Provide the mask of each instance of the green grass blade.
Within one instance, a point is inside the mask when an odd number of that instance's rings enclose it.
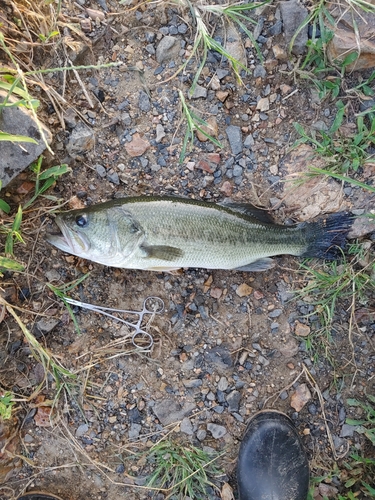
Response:
[[[0,141],[17,142],[23,142],[37,144],[39,143],[34,139],[27,136],[11,134],[1,131],[0,132]]]
[[[328,170],[320,169],[316,167],[315,167],[310,166],[309,170],[317,174],[326,175],[342,181],[350,183],[354,185],[370,191],[375,193],[375,187],[364,183],[350,177],[345,176],[343,175],[337,174]]]
[[[365,487],[370,495],[371,495],[371,497],[375,498],[375,488],[364,481],[361,481],[362,485],[365,486]]]
[[[1,199],[0,200],[0,210],[4,211],[5,213],[9,214],[9,213],[11,209],[8,203]]]

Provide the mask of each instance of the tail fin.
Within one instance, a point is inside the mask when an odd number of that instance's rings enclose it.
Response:
[[[306,231],[306,237],[308,244],[307,250],[300,257],[312,257],[321,258],[329,260],[334,260],[338,258],[340,254],[340,250],[345,247],[347,235],[350,229],[355,217],[348,213],[344,212],[340,212],[329,216],[316,222],[306,223],[303,229]]]

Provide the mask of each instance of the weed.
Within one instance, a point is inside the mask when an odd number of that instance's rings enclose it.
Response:
[[[55,30],[50,32],[46,35],[40,33],[38,36],[40,40],[44,43],[48,43],[52,38],[57,36],[61,34],[60,33],[58,30]]]
[[[346,92],[348,92],[357,94],[360,98],[364,96],[365,97],[373,96],[375,94],[374,90],[370,84],[375,78],[375,71],[373,71],[371,75],[363,82],[363,81],[359,84],[351,89]]]
[[[372,482],[375,474],[375,459],[371,458],[365,458],[357,453],[351,453],[348,459],[343,462],[344,469],[341,472],[341,479],[345,481],[344,485],[349,491],[346,492],[346,496],[339,496],[339,500],[350,500],[358,498],[361,490],[368,498],[375,498],[375,488],[369,484],[368,481]],[[353,492],[353,486],[357,491]]]
[[[14,219],[11,224],[6,224],[2,221],[0,228],[0,234],[6,234],[5,249],[5,254],[8,256],[0,256],[0,277],[2,275],[1,271],[6,270],[19,271],[23,271],[23,266],[15,261],[7,257],[13,255],[13,251],[14,241],[17,240],[23,243],[23,240],[20,231],[20,227],[22,219],[22,209],[20,206],[16,215]],[[8,203],[0,199],[0,209],[4,211],[8,215],[11,209]],[[0,180],[0,190],[3,183]]]
[[[291,51],[296,38],[302,30],[308,25],[311,27],[311,36],[307,43],[307,53],[296,73],[302,78],[310,80],[314,84],[318,91],[319,97],[322,101],[330,95],[334,98],[338,97],[341,89],[341,80],[337,74],[337,68],[333,67],[328,60],[327,53],[327,47],[334,35],[333,29],[329,28],[334,26],[334,21],[328,9],[326,0],[320,0],[317,4],[313,6],[311,12],[297,30],[290,43],[289,50]],[[351,53],[341,65],[341,75],[352,58],[352,57]]]
[[[11,209],[8,203],[4,200],[0,199],[0,210],[1,210],[7,214],[9,214],[9,213]],[[0,178],[0,192],[2,188],[2,182]]]
[[[307,42],[307,53],[302,63],[301,68],[303,70],[307,68],[311,68],[315,75],[332,70],[332,67],[330,66],[328,61],[326,47],[333,37],[333,31],[327,27],[325,20],[328,19],[333,26],[334,21],[326,6],[326,0],[321,0],[313,9],[310,14],[298,29],[291,41],[290,48],[291,49],[294,42],[299,33],[306,25],[310,24],[312,28],[312,33],[311,37]]]
[[[7,107],[24,107],[28,109],[32,109],[36,111],[40,105],[40,101],[31,97],[27,89],[22,87],[20,79],[9,73],[4,73],[2,76],[2,81],[0,81],[0,89],[6,92],[7,94],[3,101],[0,104],[0,112]],[[0,44],[2,44],[4,49],[5,45],[0,32]],[[10,100],[10,96],[17,97],[13,100]]]
[[[311,32],[310,38],[307,42],[307,53],[299,67],[295,72],[305,79],[310,79],[317,89],[321,100],[330,96],[334,99],[338,97],[341,92],[361,94],[366,96],[373,95],[373,91],[369,85],[372,79],[349,90],[344,87],[348,83],[343,78],[346,69],[358,59],[360,52],[360,34],[356,19],[356,15],[363,17],[364,12],[375,13],[375,7],[368,2],[360,0],[347,0],[345,12],[340,14],[342,18],[348,12],[351,18],[351,22],[358,48],[346,54],[343,59],[330,61],[327,55],[327,48],[332,40],[337,22],[332,15],[330,11],[332,4],[326,0],[320,0],[313,5],[309,14],[297,30],[291,41],[289,49],[291,50],[298,34],[309,25]]]
[[[2,256],[0,256],[0,277],[4,276],[1,274],[5,271],[21,272],[24,270],[24,266],[16,261],[12,259]]]
[[[181,91],[179,89],[179,95],[181,102],[183,114],[185,117],[187,123],[186,126],[186,131],[179,159],[180,163],[182,163],[184,159],[189,141],[192,147],[193,145],[194,137],[194,133],[197,129],[214,144],[221,149],[223,147],[221,143],[206,131],[210,129],[210,125],[206,121],[202,119],[190,108],[189,108]]]
[[[25,91],[20,87],[15,85],[15,78],[8,74],[6,74],[1,77],[12,81],[12,83],[5,81],[0,81],[0,90],[3,90],[7,92],[6,96],[0,103],[0,115],[2,112],[2,110],[8,107],[16,107],[14,106],[23,107],[28,107],[27,100],[27,96]],[[21,143],[23,142],[37,144],[36,140],[30,137],[21,135],[11,134],[0,130],[0,141],[7,141]],[[9,96],[13,94],[19,98],[16,100],[9,101]],[[39,105],[39,101],[28,100],[35,106]],[[1,184],[0,187],[1,190]]]
[[[9,391],[8,391],[1,395],[0,396],[0,419],[7,420],[11,418],[13,402],[12,400],[13,396]]]
[[[186,60],[168,80],[174,78],[187,67],[193,57],[197,57],[199,51],[201,50],[200,63],[195,75],[189,94],[192,95],[206,62],[209,50],[215,51],[227,59],[231,65],[238,82],[243,83],[239,72],[242,70],[248,72],[246,65],[227,51],[223,45],[210,35],[208,23],[205,19],[206,15],[211,13],[221,17],[239,26],[251,40],[255,48],[259,58],[262,60],[261,52],[252,34],[246,26],[244,22],[257,23],[247,15],[244,14],[245,11],[250,11],[265,4],[269,3],[269,0],[260,3],[225,5],[207,5],[203,3],[193,3],[188,0],[177,0],[176,3],[183,8],[188,8],[195,23],[195,40],[191,51]]]
[[[373,483],[375,475],[375,458],[366,458],[355,452],[350,455],[350,460],[345,460],[344,463],[345,470],[342,474],[346,488],[351,488],[355,486],[356,490],[361,490],[368,498],[375,498],[375,489]],[[356,399],[348,399],[347,404],[352,407],[360,408],[363,412],[363,418],[359,420],[347,418],[346,424],[356,426],[356,432],[363,435],[370,440],[373,446],[375,446],[375,396],[367,394],[367,401],[363,402]],[[358,491],[354,493],[350,490],[349,494],[354,495],[346,497],[350,500],[358,497]],[[345,500],[345,497],[338,497]]]
[[[365,183],[359,181],[350,177],[343,175],[337,174],[329,170],[321,169],[314,167],[309,167],[309,171],[311,175],[326,175],[341,181],[343,182],[347,182],[355,186],[360,187],[371,192],[375,193],[375,186],[371,186]],[[373,216],[373,214],[368,214],[369,217]]]
[[[246,3],[242,4],[226,5],[212,5],[202,6],[202,8],[210,12],[217,14],[222,15],[238,25],[241,29],[248,37],[251,41],[256,50],[259,59],[263,62],[263,56],[256,41],[253,36],[253,34],[249,31],[244,22],[249,22],[255,24],[257,22],[243,13],[269,3],[269,0],[259,3],[250,4]]]
[[[21,135],[10,134],[6,132],[0,131],[0,141],[4,141],[21,143],[24,142],[37,144],[37,141],[29,137]]]
[[[3,81],[0,82],[0,88],[7,90],[8,94],[0,106],[4,107],[9,105],[14,106],[25,106],[30,110],[41,138],[49,152],[53,155],[55,155],[49,145],[42,126],[36,112],[40,102],[30,95],[27,82],[39,85],[46,93],[58,114],[58,110],[62,105],[66,105],[65,99],[58,93],[44,83],[43,75],[60,72],[73,71],[78,81],[81,82],[77,70],[98,69],[111,67],[120,65],[117,63],[111,63],[100,65],[75,66],[71,65],[66,67],[49,68],[45,69],[31,70],[29,62],[26,65],[28,71],[23,71],[21,67],[21,62],[6,44],[4,34],[0,32],[0,47],[8,57],[14,67],[7,67],[5,72],[2,76]],[[12,94],[21,97],[15,102],[9,103],[9,99]],[[82,85],[82,89],[88,101],[91,102],[85,88]],[[63,123],[61,115],[59,120]]]
[[[66,301],[67,293],[73,289],[81,283],[88,277],[90,273],[86,273],[86,274],[79,278],[71,282],[59,287],[56,287],[48,283],[47,284],[51,291],[53,291],[57,297],[61,298],[65,306],[66,307],[75,327],[78,334],[82,333],[81,332],[77,320],[69,303]]]
[[[337,109],[336,116],[329,130],[312,132],[309,136],[300,124],[294,122],[294,127],[301,137],[293,144],[296,146],[302,143],[308,143],[312,145],[317,153],[325,159],[327,165],[326,169],[334,173],[343,174],[352,170],[355,172],[367,162],[372,156],[368,151],[369,147],[375,144],[375,120],[371,121],[369,129],[364,122],[364,116],[360,115],[357,118],[355,133],[350,134],[347,129],[340,130],[343,124],[345,113],[345,106],[341,100],[336,103]]]
[[[48,383],[47,373],[51,373],[56,385],[58,392],[60,392],[65,385],[67,380],[76,381],[77,376],[61,366],[57,360],[41,345],[15,312],[13,307],[9,304],[0,296],[0,302],[14,318],[21,329],[30,347],[32,353],[36,360],[42,364],[45,373],[44,382]]]
[[[365,414],[365,418],[360,420],[346,419],[346,423],[350,425],[357,426],[356,432],[363,434],[369,439],[375,447],[375,405],[375,397],[369,394],[367,396],[368,402],[365,403],[357,400],[358,399],[348,399],[348,405],[361,408]]]
[[[26,209],[32,205],[38,197],[42,195],[46,191],[55,183],[57,179],[66,173],[72,170],[65,164],[54,166],[42,172],[41,171],[41,167],[43,158],[41,155],[36,162],[32,164],[30,168],[35,175],[35,190],[34,194],[30,200],[23,205],[23,209]],[[45,196],[46,198],[55,200],[57,198],[49,196]]]
[[[197,52],[199,47],[203,45],[203,53],[200,65],[196,73],[189,93],[192,95],[207,59],[208,51],[213,50],[225,57],[231,62],[233,69],[238,81],[242,81],[239,72],[239,67],[247,71],[247,68],[238,60],[234,57],[217,41],[208,33],[208,29],[202,18],[201,14],[196,6],[191,5],[192,14],[196,21],[196,37],[192,52],[185,64],[190,61],[191,57]]]
[[[24,244],[24,241],[21,234],[20,229],[21,224],[22,220],[22,208],[20,205],[16,214],[12,222],[10,228],[4,225],[0,228],[0,232],[4,233],[6,234],[5,249],[5,253],[8,257],[14,255],[14,242],[18,241]]]
[[[318,314],[320,319],[320,330],[309,338],[307,344],[313,350],[313,337],[319,334],[323,334],[326,339],[330,340],[332,325],[336,311],[338,302],[345,300],[350,300],[352,305],[360,303],[366,304],[369,299],[369,295],[375,288],[375,262],[371,254],[371,248],[366,248],[365,244],[357,243],[349,248],[349,259],[343,255],[341,264],[336,261],[325,264],[323,268],[316,269],[305,264],[300,265],[305,271],[305,277],[309,280],[307,285],[302,289],[297,292],[296,297],[307,299],[309,303],[315,306],[315,310],[312,314]],[[354,314],[353,307],[350,314]]]
[[[9,258],[14,255],[14,246],[15,242],[25,243],[22,236],[21,230],[21,226],[23,215],[23,211],[32,205],[36,199],[51,187],[60,176],[71,170],[65,165],[55,166],[41,172],[41,166],[43,157],[42,156],[30,167],[35,175],[35,189],[34,194],[31,199],[22,206],[20,205],[12,221],[8,223],[2,222],[0,229],[0,234],[6,235],[4,250],[5,256],[0,256],[0,273],[2,270],[15,271],[21,271],[25,268],[21,264]],[[0,200],[0,208],[9,215],[10,207],[4,200]],[[47,199],[56,199],[54,196],[44,195]]]
[[[334,476],[338,477],[343,486],[343,491],[336,497],[340,500],[355,500],[359,498],[375,498],[375,489],[373,485],[373,480],[375,476],[375,459],[371,457],[369,458],[362,455],[357,451],[351,453],[337,465],[327,477],[315,477],[311,479],[311,485],[308,500],[313,500],[313,494],[315,485],[327,480],[331,481]],[[359,401],[356,399],[347,399],[347,405],[363,409],[364,417],[360,420],[346,419],[346,423],[350,425],[356,426],[356,432],[363,434],[375,445],[375,405],[375,397],[371,395],[367,395],[368,402]]]
[[[205,498],[207,494],[207,486],[216,487],[210,478],[220,473],[219,469],[214,465],[214,461],[219,457],[217,455],[213,458],[204,451],[191,445],[179,445],[168,440],[160,442],[152,448],[149,457],[149,461],[155,464],[155,468],[146,486],[168,491],[171,494],[177,495],[178,498]]]

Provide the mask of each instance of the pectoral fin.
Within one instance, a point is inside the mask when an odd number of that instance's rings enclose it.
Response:
[[[144,252],[144,258],[150,258],[159,259],[168,262],[172,262],[183,256],[184,252],[179,248],[169,246],[161,245],[143,245],[139,248]]]
[[[270,258],[263,258],[244,266],[234,269],[238,271],[251,272],[259,272],[268,270],[274,267],[274,260]]]

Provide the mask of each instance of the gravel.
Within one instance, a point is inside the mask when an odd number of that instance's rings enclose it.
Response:
[[[220,439],[225,436],[225,435],[227,432],[226,428],[223,426],[213,423],[209,423],[207,426],[207,430],[211,433],[213,438],[216,439]]]
[[[217,451],[226,450],[222,468],[230,475],[247,420],[266,403],[292,416],[311,454],[331,457],[319,401],[315,395],[297,415],[290,407],[291,385],[304,364],[324,392],[326,414],[338,453],[349,440],[359,449],[363,438],[345,423],[347,417],[360,418],[356,409],[349,409],[347,399],[353,395],[343,381],[339,398],[335,394],[334,373],[327,360],[312,361],[306,342],[295,337],[296,320],[316,331],[317,308],[307,301],[292,301],[292,290],[301,283],[296,258],[275,257],[275,268],[261,274],[189,269],[177,275],[107,268],[57,252],[43,245],[43,226],[32,256],[29,250],[23,261],[31,261],[30,284],[20,275],[20,290],[27,290],[27,296],[21,299],[18,290],[8,290],[14,303],[38,312],[51,309],[56,326],[42,340],[62,364],[74,370],[90,365],[89,382],[83,401],[84,421],[72,398],[69,402],[69,425],[92,460],[99,459],[118,475],[115,480],[145,484],[153,464],[142,458],[124,464],[113,463],[114,454],[135,445],[144,450],[165,437],[181,444],[209,445]],[[251,72],[239,87],[227,62],[211,52],[192,99],[186,102],[204,118],[214,116],[223,150],[208,142],[195,141],[181,165],[178,159],[186,125],[178,126],[181,117],[177,87],[187,96],[197,69],[194,61],[175,79],[163,84],[188,56],[193,42],[191,30],[172,9],[151,11],[146,7],[126,28],[117,17],[114,31],[94,22],[90,39],[105,40],[105,50],[99,49],[101,42],[92,46],[98,61],[109,62],[119,59],[127,64],[82,76],[90,93],[96,96],[94,109],[87,106],[79,86],[73,83],[66,93],[93,128],[87,127],[88,149],[83,148],[78,133],[81,117],[68,115],[67,130],[62,130],[54,114],[46,117],[59,135],[59,157],[65,157],[68,143],[76,160],[68,159],[73,173],[51,189],[54,195],[67,201],[73,196],[80,206],[127,195],[175,194],[216,202],[225,198],[271,208],[276,222],[302,220],[303,209],[298,209],[298,191],[293,203],[288,204],[283,181],[301,168],[300,156],[288,152],[296,137],[292,122],[297,120],[305,126],[329,126],[337,110],[326,101],[324,105],[288,74],[294,66],[283,58],[287,49],[281,31],[283,27],[279,9],[265,8],[257,18],[256,33],[265,60],[261,65],[252,46],[245,49]],[[67,283],[90,271],[90,276],[72,291],[83,301],[137,310],[149,294],[164,298],[166,312],[154,318],[150,327],[155,343],[152,353],[127,353],[127,332],[120,331],[117,324],[86,311],[74,311],[83,333],[78,337],[63,306],[40,288],[46,279]],[[8,360],[13,357],[20,372],[11,378],[10,387],[27,377],[28,383],[45,378],[42,366],[35,365],[28,346],[12,326],[3,347]],[[27,451],[39,463],[74,463],[67,445],[61,454],[55,446],[56,433],[36,426],[31,415],[33,441]],[[373,373],[374,361],[369,344],[363,345],[363,334],[373,337],[373,327],[361,323],[359,332],[352,332],[358,370],[355,374],[356,397],[363,397],[363,389]],[[347,344],[347,307],[340,315],[340,328],[333,328],[335,357],[339,367],[352,358]],[[64,481],[84,490],[74,498],[84,498],[89,486],[94,498],[119,496],[103,475],[100,480]],[[357,190],[344,186],[344,199],[355,210],[367,210],[365,201],[353,199]],[[106,360],[106,346],[114,340],[124,342],[120,355]],[[144,495],[128,487],[130,500],[139,500]],[[44,438],[51,457],[37,451]],[[143,146],[130,154],[126,148],[138,140]],[[244,297],[235,293],[243,283],[248,288]],[[142,68],[140,72],[127,70],[127,65]],[[51,379],[47,399],[54,393]],[[22,478],[29,478],[25,465]],[[18,393],[29,390],[17,386]]]

